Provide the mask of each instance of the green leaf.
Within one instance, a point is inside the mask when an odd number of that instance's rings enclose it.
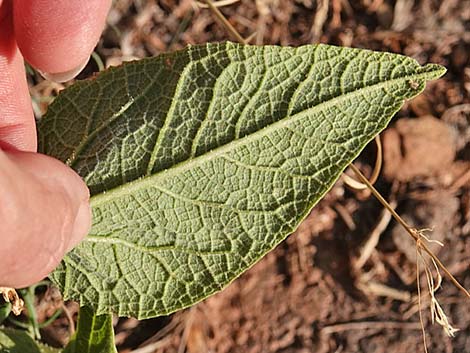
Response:
[[[111,310],[119,315],[146,318],[170,313],[193,304],[223,288],[262,257],[293,231],[334,183],[345,168],[388,123],[404,102],[422,92],[426,81],[440,77],[446,70],[438,65],[420,66],[415,60],[399,55],[323,45],[314,45],[297,48],[268,46],[260,47],[223,43],[189,47],[181,51],[126,64],[99,74],[95,79],[78,83],[67,89],[55,100],[39,127],[40,151],[67,162],[85,179],[92,193],[93,225],[88,238],[69,254],[52,277],[68,298],[76,299],[102,313]]]
[[[10,328],[2,328],[0,331],[0,353],[59,353],[60,350],[35,342],[32,337],[27,334],[26,331],[12,329]]]
[[[47,345],[43,344],[39,342],[37,343],[41,353],[63,353],[63,350],[61,349],[54,348]],[[26,353],[28,352],[24,352],[22,353]]]
[[[90,307],[81,307],[80,309],[76,333],[64,350],[63,353],[117,353],[117,352],[114,342],[114,333],[111,314],[96,315],[96,313]]]
[[[41,353],[39,348],[35,341],[24,331],[11,329],[7,328],[2,328],[0,331],[0,353]]]

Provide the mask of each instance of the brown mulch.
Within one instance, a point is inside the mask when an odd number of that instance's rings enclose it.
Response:
[[[340,180],[293,235],[225,290],[197,305],[176,315],[139,322],[131,319],[120,319],[116,326],[116,341],[121,353],[130,353],[141,347],[149,347],[148,353],[178,352],[317,353],[399,353],[424,351],[416,297],[416,246],[393,220],[389,220],[379,203],[367,192],[350,191]],[[252,44],[298,45],[319,42],[401,53],[414,57],[421,63],[432,62],[444,65],[449,69],[444,78],[430,84],[422,95],[405,105],[384,135],[384,170],[376,186],[387,199],[396,202],[397,211],[415,227],[435,229],[428,235],[445,243],[443,248],[436,247],[441,259],[466,288],[470,287],[470,3],[462,0],[348,0],[241,0],[221,10],[245,38],[255,33]],[[106,66],[181,48],[185,45],[233,39],[214,19],[209,10],[199,8],[193,0],[116,0],[108,20],[108,25],[96,50]],[[446,280],[437,297],[453,324],[461,330],[453,339],[446,337],[441,328],[429,322],[429,298],[423,297],[423,311],[429,351],[435,353],[470,352],[470,318],[469,301]],[[45,86],[36,79],[31,81],[36,113],[40,115],[47,105],[43,97],[53,96],[60,87]],[[68,339],[67,318],[61,317],[45,332],[44,339],[54,345],[62,344]],[[375,232],[380,234],[380,241],[362,266],[357,265],[363,244]],[[374,146],[369,146],[356,164],[369,173],[375,157]],[[91,59],[81,78],[87,77],[97,70],[97,63]],[[47,306],[40,311],[46,318],[51,311]],[[38,307],[50,297],[43,295],[39,300]]]

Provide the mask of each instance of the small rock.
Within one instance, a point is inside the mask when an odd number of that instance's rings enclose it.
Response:
[[[399,120],[392,128],[387,130],[383,135],[384,155],[384,175],[389,181],[396,180],[406,182],[418,177],[438,176],[445,172],[455,159],[456,151],[456,144],[455,133],[452,128],[440,120],[432,116],[424,116],[416,119],[407,118]]]

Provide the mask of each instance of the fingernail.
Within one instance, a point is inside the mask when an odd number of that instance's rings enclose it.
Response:
[[[76,76],[84,69],[87,64],[89,60],[88,56],[85,61],[84,61],[79,65],[77,67],[67,71],[63,72],[56,73],[52,73],[44,72],[40,70],[38,70],[43,77],[48,80],[60,83],[63,82],[70,80]]]
[[[75,220],[71,238],[70,239],[67,251],[71,250],[83,240],[89,232],[91,225],[91,210],[90,205],[88,199],[83,202],[80,206]]]

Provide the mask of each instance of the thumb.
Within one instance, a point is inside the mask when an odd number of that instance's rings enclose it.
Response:
[[[14,151],[4,151],[0,150],[0,228],[0,286],[15,287],[23,287],[33,284],[48,275],[58,264],[66,252],[78,243],[89,231],[91,219],[89,204],[89,193],[87,187],[75,172],[57,160],[37,153]]]

